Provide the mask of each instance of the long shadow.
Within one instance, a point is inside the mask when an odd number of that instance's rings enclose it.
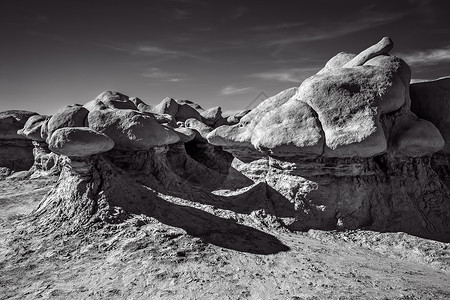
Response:
[[[113,205],[118,204],[127,212],[135,214],[143,214],[147,216],[152,217],[167,225],[184,229],[190,235],[201,238],[205,242],[221,247],[238,251],[256,254],[268,255],[290,250],[290,248],[277,239],[275,236],[245,225],[237,224],[234,220],[226,219],[213,215],[202,210],[187,206],[180,205],[167,201],[160,197],[153,191],[128,179],[126,182],[134,188],[134,192],[138,195],[145,195],[145,199],[141,199],[138,203],[132,203],[125,201],[121,201],[117,203],[112,202]]]

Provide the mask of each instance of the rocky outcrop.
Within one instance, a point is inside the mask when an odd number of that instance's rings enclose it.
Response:
[[[9,174],[14,171],[20,171],[27,170],[33,165],[33,156],[32,152],[33,148],[31,141],[17,132],[22,129],[27,122],[29,118],[37,115],[37,113],[33,112],[18,110],[10,110],[6,111],[0,112],[0,167],[4,168],[5,174]]]
[[[253,110],[225,119],[220,108],[205,109],[190,101],[167,98],[157,105],[148,105],[138,98],[132,98],[117,92],[105,92],[84,106],[71,106],[52,118],[36,117],[20,132],[26,137],[39,139],[39,126],[41,142],[35,141],[43,150],[47,146],[58,159],[61,173],[57,186],[45,197],[33,215],[43,227],[58,224],[74,229],[91,224],[116,223],[134,219],[180,225],[180,216],[198,221],[182,225],[190,233],[204,237],[212,230],[245,229],[244,224],[293,230],[324,229],[340,230],[361,228],[380,231],[401,231],[437,240],[450,241],[450,158],[446,156],[445,109],[435,110],[431,104],[422,104],[430,94],[438,94],[434,83],[411,89],[412,102],[410,98],[410,69],[402,59],[388,54],[394,45],[388,37],[358,54],[340,53],[327,62],[323,69],[300,84],[267,99]],[[74,119],[75,111],[88,111],[83,125]],[[222,215],[235,220],[232,226],[222,220]],[[183,208],[173,204],[174,198],[183,203]],[[436,101],[445,103],[445,94]],[[176,214],[187,209],[190,213]]]

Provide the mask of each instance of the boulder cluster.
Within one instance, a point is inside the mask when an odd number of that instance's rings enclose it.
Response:
[[[77,219],[79,223],[100,219],[118,221],[128,216],[161,209],[157,197],[174,196],[236,212],[244,216],[271,216],[278,224],[291,230],[364,228],[381,231],[401,231],[442,240],[450,239],[450,78],[429,81],[411,82],[411,69],[402,59],[388,54],[394,44],[387,37],[356,55],[342,52],[331,58],[319,72],[303,81],[299,87],[292,87],[266,100],[252,110],[225,117],[219,106],[206,110],[191,101],[167,98],[157,105],[150,105],[139,99],[111,91],[104,92],[88,103],[66,106],[52,116],[23,112],[5,112],[0,114],[1,144],[6,140],[34,141],[34,163],[32,170],[43,170],[61,173],[58,185],[41,203],[35,214],[50,212],[52,218],[59,215],[61,220]],[[11,163],[3,158],[2,165],[11,168]]]

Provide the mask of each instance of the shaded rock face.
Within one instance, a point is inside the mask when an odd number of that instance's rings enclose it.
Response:
[[[7,173],[14,171],[20,171],[27,170],[33,165],[33,147],[31,141],[17,132],[24,127],[29,118],[30,118],[38,114],[33,112],[18,110],[11,110],[9,111],[0,112],[0,166],[9,170]]]
[[[434,124],[439,130],[445,141],[445,145],[439,153],[447,155],[450,154],[450,77],[446,77],[439,79],[414,83],[412,83],[410,87],[411,101],[411,109],[417,116]]]

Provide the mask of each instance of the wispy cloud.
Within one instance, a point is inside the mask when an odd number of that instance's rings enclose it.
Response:
[[[231,19],[234,20],[239,18],[243,16],[248,10],[248,8],[242,5],[240,5],[234,10],[231,16]]]
[[[186,80],[186,78],[183,74],[179,73],[173,73],[165,71],[159,68],[154,67],[146,70],[140,75],[146,78],[154,79],[159,80],[163,80],[171,82],[177,82]]]
[[[405,16],[405,13],[392,13],[390,14],[373,14],[369,15],[363,14],[357,18],[349,18],[340,22],[330,23],[326,23],[322,25],[316,25],[312,26],[312,24],[305,25],[301,32],[294,36],[291,35],[280,38],[278,32],[275,37],[268,39],[262,44],[265,46],[281,46],[299,42],[306,42],[330,39],[345,36],[349,34],[373,28],[393,22]]]
[[[305,79],[310,76],[316,73],[320,68],[289,68],[291,69],[286,69],[264,72],[251,74],[247,77],[253,77],[260,78],[266,80],[285,82],[301,83]]]
[[[438,49],[434,49],[420,50],[409,52],[399,53],[395,53],[396,56],[400,57],[406,61],[409,65],[418,67],[431,66],[436,65],[442,63],[450,63],[450,45],[446,46],[446,47]]]
[[[153,57],[160,61],[171,59],[186,58],[190,58],[199,60],[208,61],[209,59],[205,56],[197,55],[187,51],[180,50],[176,50],[162,46],[149,44],[140,44],[138,45],[115,46],[113,45],[102,45],[105,47],[113,50],[130,54],[136,56]]]
[[[232,85],[230,85],[225,87],[220,91],[220,95],[225,96],[227,96],[239,94],[244,94],[252,90],[252,87],[236,87]]]
[[[305,22],[297,22],[293,23],[284,23],[269,25],[260,25],[252,28],[252,30],[257,31],[264,31],[281,30],[299,27],[306,24]]]

